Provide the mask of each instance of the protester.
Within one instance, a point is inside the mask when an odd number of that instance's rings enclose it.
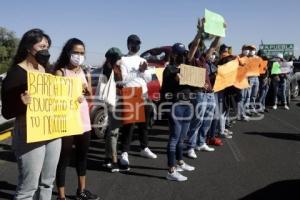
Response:
[[[141,149],[140,155],[144,157],[152,159],[156,159],[157,155],[152,152],[149,148],[148,143],[148,135],[151,129],[151,119],[153,108],[147,94],[148,90],[147,88],[147,84],[151,79],[151,77],[147,77],[145,73],[144,73],[148,66],[147,61],[139,56],[138,53],[140,49],[141,42],[140,38],[136,35],[130,35],[127,40],[127,45],[129,52],[127,55],[122,57],[121,67],[122,77],[122,82],[124,87],[141,87],[145,104],[145,114],[146,122],[142,123],[137,123],[138,128],[139,132],[139,138],[141,145]],[[123,126],[122,130],[121,143],[121,150],[122,152],[120,162],[121,166],[123,170],[130,170],[129,163],[128,153],[130,149],[130,144],[132,140],[133,132],[135,124],[128,124]]]
[[[246,113],[245,108],[246,110],[247,96],[249,95],[250,89],[248,88],[241,90],[238,96],[238,117],[237,115],[238,120],[242,121],[246,121],[246,122],[250,120],[250,117],[246,115]],[[240,54],[238,58],[239,60],[239,65],[242,67],[246,67],[248,62],[248,57],[250,53],[250,49],[247,45],[243,45],[242,49],[242,53]]]
[[[26,111],[31,102],[31,98],[28,92],[27,81],[27,72],[37,72],[44,73],[50,57],[48,50],[52,44],[49,36],[39,29],[32,29],[24,34],[19,44],[16,54],[3,82],[1,93],[2,103],[2,115],[8,119],[15,118],[14,130],[13,133],[12,144],[17,161],[19,177],[17,187],[14,199],[18,200],[25,199],[32,199],[34,198],[46,200],[51,200],[53,184],[55,177],[56,169],[59,158],[61,147],[61,139],[57,139],[43,142],[27,143],[26,116]]]
[[[168,113],[169,129],[170,133],[169,138],[167,149],[168,166],[169,168],[166,178],[173,181],[186,181],[188,178],[179,173],[182,171],[192,171],[196,169],[183,161],[183,142],[189,129],[190,122],[193,115],[193,107],[190,101],[190,97],[192,93],[192,87],[185,85],[179,85],[179,65],[185,63],[187,50],[184,45],[180,43],[177,43],[172,46],[172,51],[170,60],[170,64],[166,67],[163,73],[162,94],[167,101],[173,103],[170,112]]]
[[[116,88],[110,88],[112,92],[116,92],[116,97],[115,101],[117,105],[114,108],[112,105],[106,104],[108,108],[107,107],[108,115],[108,127],[107,134],[105,138],[105,152],[106,156],[104,165],[112,172],[118,172],[119,170],[117,152],[117,146],[119,134],[119,130],[122,125],[121,117],[120,113],[116,111],[116,108],[120,106],[119,103],[120,103],[117,97],[121,94],[121,87],[118,83],[122,81],[122,76],[120,67],[122,54],[118,48],[113,47],[108,50],[105,55],[106,60],[102,67],[103,69],[103,73],[104,77],[100,77],[108,80],[114,72],[114,80],[116,83]],[[100,90],[100,86],[103,82],[99,81],[99,85],[96,90]]]
[[[259,85],[259,80],[258,76],[252,76],[248,77],[250,87],[248,91],[247,100],[246,99],[248,109],[246,112],[250,115],[257,114],[256,107],[256,100],[258,95]],[[256,55],[256,48],[254,45],[250,45],[249,48],[250,52],[248,56],[249,58],[249,59],[258,57]]]
[[[261,74],[259,77],[259,87],[259,100],[260,106],[259,104],[260,109],[259,112],[261,113],[268,112],[268,110],[266,107],[266,98],[269,90],[270,82],[270,76],[271,70],[270,72],[271,67],[268,62],[267,68],[264,74]],[[259,50],[257,54],[263,60],[268,61],[268,59],[263,51],[264,50]]]
[[[273,74],[271,75],[272,79],[273,91],[273,104],[274,102],[273,109],[275,110],[277,109],[278,99],[278,95],[279,95],[283,104],[285,109],[288,110],[289,110],[289,106],[287,104],[286,90],[287,88],[287,74],[285,73],[281,73],[279,74]],[[282,66],[282,65],[287,62],[284,59],[283,54],[280,53],[275,57],[274,62],[276,62]]]
[[[78,177],[78,186],[77,190],[76,199],[85,200],[97,200],[100,198],[98,196],[91,193],[90,191],[86,190],[86,179],[87,157],[90,141],[90,136],[91,126],[88,103],[85,96],[89,96],[92,94],[91,83],[91,77],[88,73],[87,78],[81,67],[85,59],[85,47],[84,43],[80,40],[76,38],[73,38],[68,40],[64,46],[60,55],[55,65],[56,75],[60,76],[71,77],[77,77],[81,78],[83,87],[83,94],[78,100],[80,103],[80,113],[84,131],[81,135],[69,136],[62,138],[62,148],[60,158],[57,169],[56,180],[58,191],[58,198],[56,199],[64,200],[66,199],[65,194],[65,183],[66,169],[69,164],[72,153],[73,147],[72,149],[73,143],[75,146],[75,156],[76,160],[75,164]]]

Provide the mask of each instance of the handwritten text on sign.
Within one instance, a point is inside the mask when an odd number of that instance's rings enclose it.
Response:
[[[82,93],[82,83],[80,78],[63,77],[55,76],[49,74],[33,72],[28,72],[28,91],[31,97],[31,102],[27,108],[27,114],[26,118],[27,122],[27,142],[29,143],[41,141],[45,141],[66,136],[80,134],[83,132],[82,124],[80,114],[80,103],[78,102],[78,98]]]

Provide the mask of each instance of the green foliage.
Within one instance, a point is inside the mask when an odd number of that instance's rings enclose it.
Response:
[[[19,40],[16,36],[14,32],[10,31],[3,27],[0,27],[0,74],[6,72],[13,57],[17,48],[17,47]]]

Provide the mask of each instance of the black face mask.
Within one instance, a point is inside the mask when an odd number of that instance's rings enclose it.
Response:
[[[185,62],[185,56],[181,55],[178,55],[175,60],[176,64],[181,65],[179,64],[184,64]]]
[[[137,53],[140,49],[140,45],[131,45],[130,47],[130,51],[134,53]]]
[[[37,52],[34,57],[35,57],[36,61],[43,66],[46,66],[48,63],[50,56],[49,51],[47,50],[39,50],[41,51],[37,51]]]

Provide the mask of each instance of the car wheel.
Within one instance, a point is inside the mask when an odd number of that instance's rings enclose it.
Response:
[[[93,132],[96,137],[101,139],[105,137],[105,135],[108,125],[108,116],[104,109],[99,109],[95,114],[92,122],[93,122],[92,128],[93,126]]]

